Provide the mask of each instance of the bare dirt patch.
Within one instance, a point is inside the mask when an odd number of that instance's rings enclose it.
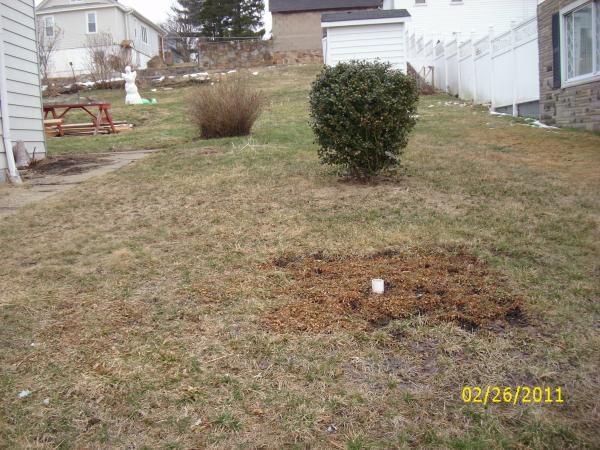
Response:
[[[391,320],[400,319],[419,314],[427,316],[432,323],[452,322],[471,332],[485,326],[513,323],[524,321],[521,298],[511,294],[505,278],[488,267],[486,263],[471,255],[465,254],[432,253],[409,254],[391,250],[369,256],[348,256],[328,257],[318,254],[308,257],[283,257],[272,262],[275,267],[290,274],[293,281],[276,291],[277,297],[293,297],[293,302],[274,308],[266,317],[267,324],[276,329],[315,332],[331,331],[337,329],[356,329],[371,330],[388,324]],[[382,295],[372,294],[370,284],[371,278],[383,278],[386,282],[386,293]]]
[[[105,158],[93,155],[79,155],[75,156],[65,156],[51,157],[37,162],[29,168],[29,173],[36,175],[68,175],[84,173],[100,166],[110,163],[111,161]]]

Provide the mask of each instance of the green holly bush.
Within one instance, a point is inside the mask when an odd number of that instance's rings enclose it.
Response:
[[[414,80],[386,63],[359,61],[354,61],[324,68],[313,83],[310,95],[311,125],[319,145],[319,156],[322,163],[336,166],[352,177],[363,179],[367,179],[400,164],[402,152],[408,143],[408,137],[416,122],[415,117],[418,99],[418,90]]]

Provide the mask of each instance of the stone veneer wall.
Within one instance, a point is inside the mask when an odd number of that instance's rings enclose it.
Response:
[[[323,63],[322,50],[302,50],[274,51],[273,41],[254,40],[246,41],[214,42],[200,42],[199,47],[199,67],[204,70],[219,70],[245,68],[285,64]]]
[[[594,81],[569,87],[554,88],[553,46],[552,35],[552,16],[558,13],[561,8],[573,2],[573,0],[546,0],[538,6],[538,22],[540,65],[540,112],[542,121],[546,123],[566,127],[585,128],[595,130],[600,130],[600,81]]]

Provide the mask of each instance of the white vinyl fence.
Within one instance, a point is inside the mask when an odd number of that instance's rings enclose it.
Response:
[[[481,104],[491,104],[492,109],[509,109],[513,115],[519,115],[519,105],[539,101],[539,75],[537,18],[535,17],[520,24],[512,26],[510,31],[495,37],[492,28],[487,36],[479,39],[472,38],[462,42],[458,37],[449,42],[440,42],[432,39],[425,41],[424,37],[407,36],[409,63],[434,87],[466,100]]]

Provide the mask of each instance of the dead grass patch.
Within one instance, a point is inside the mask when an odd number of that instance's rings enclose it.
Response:
[[[297,257],[289,256],[277,259],[272,263],[276,268],[289,274],[292,280],[276,292],[278,297],[293,297],[293,302],[277,307],[267,315],[266,321],[275,329],[314,332],[332,331],[338,329],[355,329],[368,330],[387,325],[391,321],[415,315],[427,315],[431,323],[452,322],[471,332],[482,327],[523,321],[522,300],[517,296],[511,294],[505,278],[490,268],[481,260],[465,253],[451,254],[443,252],[432,253],[419,252],[415,254],[389,250],[369,256],[343,256],[327,257],[320,253],[307,257]],[[370,280],[374,278],[383,278],[386,283],[386,293],[382,295],[371,294]]]

